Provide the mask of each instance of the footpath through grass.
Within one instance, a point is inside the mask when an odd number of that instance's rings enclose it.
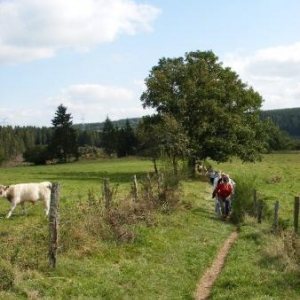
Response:
[[[101,186],[103,178],[110,178],[112,185],[120,183],[120,191],[117,197],[119,202],[125,190],[130,191],[132,175],[142,176],[153,168],[149,162],[134,160],[111,160],[89,163],[82,163],[56,166],[0,169],[0,182],[7,184],[12,183],[48,180],[61,182],[62,186],[60,209],[60,224],[63,231],[60,237],[60,248],[58,252],[56,269],[50,270],[48,264],[48,224],[43,215],[42,202],[29,207],[27,218],[22,216],[19,206],[10,220],[5,219],[9,203],[2,199],[0,203],[0,231],[1,251],[0,250],[2,282],[7,284],[0,286],[0,299],[107,299],[111,300],[130,299],[193,299],[193,295],[198,279],[213,260],[218,250],[232,230],[233,225],[220,223],[213,214],[213,202],[210,198],[211,188],[206,182],[193,181],[184,183],[184,200],[186,204],[169,214],[157,212],[149,225],[142,223],[130,226],[136,236],[133,243],[124,243],[111,239],[103,239],[98,235],[92,240],[84,236],[85,232],[81,232],[81,227],[76,227],[79,221],[70,219],[69,210],[88,200],[88,190],[93,189],[95,194],[101,194]],[[72,233],[65,232],[65,226],[70,224],[75,227]],[[66,239],[71,237],[73,240],[66,247]],[[89,218],[88,214],[81,222],[85,222]]]
[[[62,231],[56,269],[50,269],[48,263],[48,223],[43,216],[43,209],[41,203],[29,208],[27,217],[21,217],[21,209],[17,208],[11,220],[4,219],[10,203],[0,198],[0,299],[105,299],[109,300],[142,299],[183,299],[192,300],[198,281],[206,269],[210,266],[218,251],[234,228],[232,224],[218,220],[214,214],[214,202],[211,198],[211,188],[208,183],[197,180],[183,182],[184,205],[169,214],[157,212],[149,223],[139,223],[130,225],[130,229],[135,233],[135,240],[129,244],[95,235],[93,239],[85,238],[85,232],[77,225],[87,221],[88,215],[80,220],[70,219],[72,211],[80,207],[81,203],[87,201],[90,190],[100,195],[103,178],[110,178],[111,185],[119,184],[116,201],[122,201],[124,194],[130,192],[132,176],[137,175],[138,180],[153,169],[150,162],[136,159],[123,159],[40,167],[0,168],[0,184],[47,180],[60,182],[62,186],[60,208],[60,221]],[[287,240],[270,233],[270,222],[264,219],[261,225],[253,219],[247,217],[240,229],[240,236],[230,251],[224,267],[211,293],[210,299],[300,299],[300,273],[299,266],[291,256],[297,257],[298,253],[286,252]],[[268,156],[262,163],[244,165],[237,162],[216,166],[230,174],[234,178],[238,176],[247,176],[254,177],[259,191],[267,195],[270,203],[280,194],[282,218],[289,219],[294,194],[300,190],[299,183],[295,181],[300,169],[300,156],[295,155],[289,156]],[[276,176],[282,178],[278,182],[265,181]],[[74,231],[67,233],[64,229],[73,227]]]
[[[299,259],[300,253],[294,254],[289,253],[286,248],[286,240],[283,239],[270,233],[270,228],[269,224],[257,224],[255,220],[248,218],[240,230],[239,237],[231,249],[227,258],[226,263],[213,288],[209,299],[219,300],[230,299],[240,299],[255,300],[268,299],[277,300],[300,299],[300,270]],[[298,255],[298,263],[294,260]]]

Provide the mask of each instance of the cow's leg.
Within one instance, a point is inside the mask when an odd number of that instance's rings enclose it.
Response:
[[[50,215],[49,214],[50,208],[50,199],[46,199],[44,200],[45,210],[44,208],[46,216]]]
[[[22,212],[23,216],[27,216],[27,214],[25,206],[25,202],[21,202],[20,204],[22,208]]]
[[[12,201],[10,208],[10,210],[6,216],[7,219],[11,217],[10,216],[12,215],[12,213],[14,210],[16,206],[17,205],[13,202]]]

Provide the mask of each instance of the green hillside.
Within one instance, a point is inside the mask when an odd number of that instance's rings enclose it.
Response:
[[[280,129],[288,133],[291,137],[300,138],[300,106],[295,108],[278,109],[270,110],[266,110],[261,112],[262,119],[270,118],[275,124],[279,126]],[[104,125],[104,122],[99,122],[97,123],[93,123],[75,124],[74,127],[78,129],[99,130],[101,131]],[[130,118],[128,119],[121,119],[116,121],[112,121],[112,123],[120,128],[124,127],[127,120],[129,121],[131,126],[135,129],[142,118]]]
[[[103,129],[104,123],[105,122],[96,122],[98,123],[93,123],[75,124],[73,125],[75,129],[79,129],[92,130],[100,131]],[[135,129],[140,121],[142,119],[140,118],[127,118],[129,119],[122,119],[114,121],[112,121],[112,123],[120,128],[124,127],[126,123],[127,120],[128,120],[131,126]]]
[[[280,129],[288,133],[291,137],[300,138],[300,107],[296,108],[293,108],[279,109],[262,111],[262,118],[265,119],[269,117],[275,124],[279,126]]]

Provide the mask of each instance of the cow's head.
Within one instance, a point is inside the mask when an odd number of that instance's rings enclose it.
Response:
[[[5,197],[8,189],[10,187],[8,186],[0,185],[0,196]]]

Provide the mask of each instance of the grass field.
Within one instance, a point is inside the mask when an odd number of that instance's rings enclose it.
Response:
[[[60,165],[4,168],[0,168],[0,184],[6,184],[48,180],[61,183],[60,212],[60,226],[61,230],[56,269],[50,269],[48,261],[48,220],[44,218],[42,203],[28,207],[28,217],[22,217],[20,206],[9,220],[4,218],[10,206],[7,200],[0,199],[0,299],[164,299],[192,299],[198,280],[213,260],[218,250],[235,227],[233,224],[221,222],[213,215],[214,203],[211,197],[211,188],[207,181],[195,180],[186,180],[182,182],[184,204],[167,213],[159,210],[146,217],[140,222],[135,222],[127,225],[135,238],[133,242],[120,242],[107,233],[107,228],[98,220],[104,213],[100,210],[98,215],[86,208],[85,203],[90,200],[90,195],[101,198],[103,179],[109,177],[111,187],[118,187],[113,199],[121,205],[130,192],[132,179],[135,174],[140,182],[153,168],[150,161],[131,158],[82,162]],[[211,299],[300,299],[300,258],[298,253],[286,250],[288,242],[294,238],[290,232],[292,225],[294,196],[299,195],[300,183],[297,177],[300,172],[300,154],[274,154],[265,156],[262,162],[254,164],[243,164],[238,161],[219,165],[213,163],[214,167],[230,173],[237,183],[241,180],[249,180],[258,191],[258,195],[272,206],[276,200],[280,200],[280,216],[288,226],[287,237],[276,236],[270,233],[271,225],[270,220],[263,220],[262,224],[257,224],[255,219],[247,217],[240,228],[240,236],[230,252],[224,268],[212,291]],[[78,214],[79,210],[87,214]]]

